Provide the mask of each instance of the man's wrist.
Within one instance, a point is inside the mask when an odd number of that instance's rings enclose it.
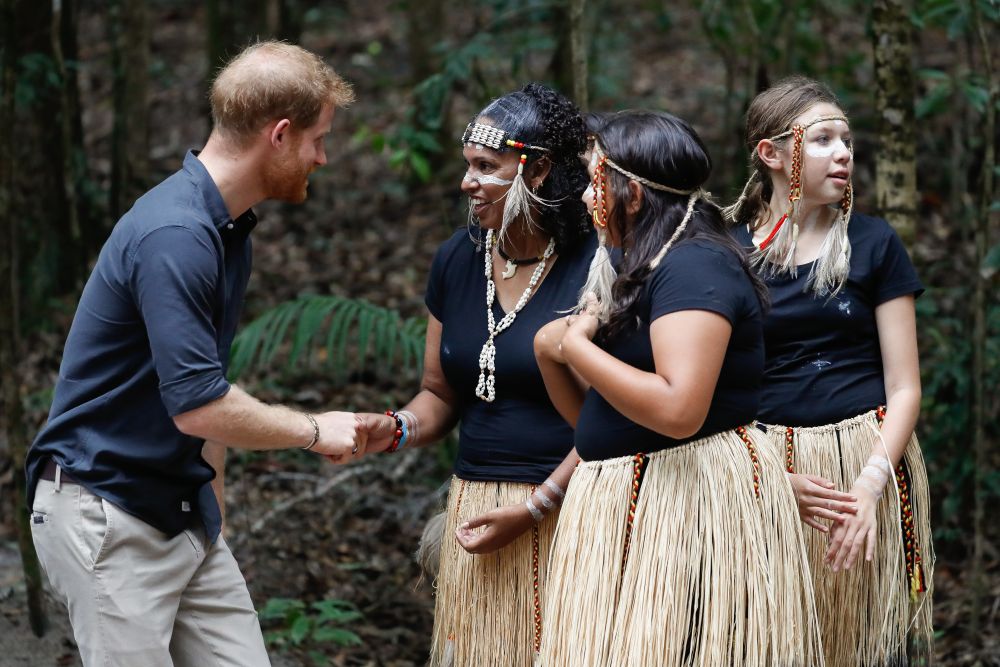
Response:
[[[308,413],[302,413],[304,417],[308,420],[312,430],[310,442],[305,446],[301,448],[307,451],[313,449],[320,439],[320,431],[318,423],[314,416]]]

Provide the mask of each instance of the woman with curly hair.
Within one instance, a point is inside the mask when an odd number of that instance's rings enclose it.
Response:
[[[469,124],[462,138],[466,171],[461,188],[469,198],[470,227],[456,232],[436,253],[425,298],[429,313],[422,390],[402,409],[372,422],[367,452],[430,444],[442,438],[460,421],[459,450],[450,489],[441,545],[431,665],[493,665],[530,667],[538,647],[549,548],[563,491],[552,479],[554,470],[573,471],[573,433],[548,398],[533,352],[533,338],[540,327],[574,307],[596,246],[581,196],[588,183],[581,155],[587,147],[584,123],[577,108],[567,98],[540,84],[530,84],[490,102]]]
[[[806,541],[828,667],[908,664],[908,639],[925,654],[930,650],[933,558],[926,470],[914,431],[921,399],[914,300],[923,290],[900,239],[886,221],[852,211],[853,146],[849,122],[835,96],[823,83],[794,76],[757,95],[749,107],[746,121],[751,177],[739,200],[728,210],[736,239],[752,251],[751,258],[768,285],[772,307],[764,321],[766,356],[759,416],[773,449],[783,458],[798,500],[798,515],[807,526]]]
[[[586,196],[601,237],[622,252],[616,275],[609,261],[594,262],[579,315],[547,324],[536,337],[536,356],[553,403],[575,428],[575,447],[583,461],[570,478],[553,545],[541,656],[544,667],[817,666],[823,662],[792,490],[783,475],[780,459],[764,449],[762,435],[753,428],[763,369],[762,313],[766,299],[764,286],[753,274],[740,247],[728,234],[720,212],[702,189],[711,172],[711,158],[689,124],[664,112],[631,111],[610,115],[596,131],[590,166],[593,182]]]

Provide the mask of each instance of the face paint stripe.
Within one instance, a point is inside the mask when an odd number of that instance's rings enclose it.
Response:
[[[490,175],[475,175],[468,173],[466,173],[462,180],[469,181],[475,181],[482,185],[490,185],[505,186],[513,184],[513,180],[509,180]]]

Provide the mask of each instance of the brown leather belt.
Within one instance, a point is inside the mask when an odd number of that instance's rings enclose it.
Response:
[[[55,460],[50,458],[47,461],[41,473],[40,479],[54,482],[56,478],[56,472],[59,467]],[[77,484],[76,480],[65,471],[62,471],[60,476],[61,484]]]

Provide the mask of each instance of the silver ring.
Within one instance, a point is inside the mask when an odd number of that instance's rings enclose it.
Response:
[[[355,444],[353,448],[351,453],[353,454],[357,454],[359,449],[357,444]]]

